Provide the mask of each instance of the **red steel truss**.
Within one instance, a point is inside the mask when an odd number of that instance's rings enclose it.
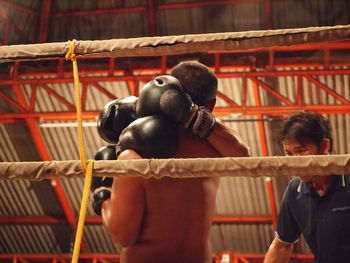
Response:
[[[350,74],[350,63],[346,57],[342,62],[332,61],[328,53],[332,51],[350,51],[350,42],[344,43],[313,44],[314,50],[323,52],[323,56],[312,62],[293,64],[292,58],[287,61],[279,59],[277,54],[292,52],[294,48],[277,48],[266,50],[255,50],[238,61],[228,61],[234,52],[201,54],[197,55],[208,62],[219,78],[236,78],[241,80],[242,87],[235,87],[235,91],[241,94],[241,101],[234,101],[221,92],[218,93],[218,98],[226,102],[228,106],[215,108],[215,112],[219,117],[238,112],[247,115],[283,115],[301,109],[307,109],[329,114],[337,114],[349,112],[350,101],[317,79],[318,76],[328,76],[332,75],[343,76]],[[75,106],[69,102],[50,87],[50,84],[72,83],[72,72],[63,59],[57,61],[56,67],[49,70],[29,68],[26,63],[17,62],[8,66],[8,74],[0,75],[0,98],[5,101],[14,109],[14,113],[5,113],[0,116],[0,122],[11,122],[29,118],[36,118],[65,121],[75,119]],[[158,58],[149,58],[150,62],[143,65],[136,59],[127,62],[113,58],[96,58],[90,59],[98,66],[86,65],[90,60],[86,58],[79,60],[85,63],[80,73],[80,80],[82,84],[82,95],[83,118],[88,119],[95,119],[100,109],[85,111],[86,102],[89,98],[89,89],[96,89],[111,99],[117,98],[100,84],[104,82],[126,82],[129,88],[130,95],[137,95],[139,91],[139,83],[147,82],[155,76],[167,72],[171,66],[167,65],[173,63],[172,58],[163,56]],[[265,83],[263,78],[275,78],[287,76],[297,78],[296,101],[292,101]],[[305,104],[302,83],[304,79],[341,103],[331,105]],[[36,95],[39,89],[45,90],[49,96],[61,103],[67,110],[58,112],[40,112],[34,111],[37,99]],[[31,86],[31,96],[29,105],[24,105],[1,91],[1,86],[11,86],[20,88],[26,84]],[[262,91],[280,102],[277,106],[264,105],[260,103],[257,97]],[[255,97],[255,105],[247,105],[248,90],[252,90]],[[267,61],[263,68],[259,68],[257,57],[262,55],[267,55]],[[296,46],[294,51],[312,50],[312,45],[303,45],[302,47]],[[310,67],[320,67],[320,69],[300,69]],[[125,64],[130,68],[125,70]],[[246,51],[241,51],[244,55]],[[249,87],[248,82],[252,83]]]
[[[71,255],[63,254],[21,254],[17,255],[9,254],[4,254],[0,256],[1,262],[6,263],[35,263],[39,262],[52,263],[65,263],[71,261]],[[244,254],[236,253],[228,251],[224,251],[217,254],[212,254],[213,263],[229,262],[234,263],[263,263],[264,254]],[[81,254],[79,258],[79,262],[84,263],[120,263],[120,255],[100,254]],[[313,262],[313,255],[297,254],[291,256],[292,262],[309,263]]]

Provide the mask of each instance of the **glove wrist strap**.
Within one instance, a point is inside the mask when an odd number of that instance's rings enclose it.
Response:
[[[191,124],[194,118],[196,117],[198,109],[199,109],[198,105],[194,104],[192,104],[191,112],[190,113],[189,117],[186,121],[183,126],[184,128],[188,128]]]

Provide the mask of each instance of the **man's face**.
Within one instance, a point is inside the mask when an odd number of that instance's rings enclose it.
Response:
[[[283,145],[284,151],[287,156],[299,156],[316,155],[327,154],[327,149],[325,149],[323,144],[326,142],[322,142],[321,146],[319,147],[313,143],[311,142],[305,141],[303,142],[292,139],[287,139],[283,141]],[[303,182],[307,182],[311,181],[314,176],[310,175],[311,176],[300,176],[300,178]]]

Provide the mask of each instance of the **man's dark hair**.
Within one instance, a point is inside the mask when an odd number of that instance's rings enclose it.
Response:
[[[303,143],[310,142],[320,147],[323,138],[329,139],[330,144],[330,148],[329,152],[332,152],[333,145],[333,141],[331,131],[331,126],[329,120],[324,117],[320,114],[315,112],[305,111],[300,111],[289,116],[284,122],[280,130],[280,141],[282,142],[287,139],[291,139]]]
[[[218,81],[215,75],[208,67],[203,64],[196,61],[185,61],[178,64],[171,70],[170,75],[171,75],[179,80],[185,90],[191,97],[195,104],[203,106],[212,99],[213,101],[216,97]]]

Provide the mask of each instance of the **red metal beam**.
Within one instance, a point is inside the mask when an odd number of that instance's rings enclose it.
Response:
[[[283,102],[287,105],[293,105],[293,103],[287,98],[283,96],[271,88],[266,84],[254,77],[253,77],[249,79],[251,79],[251,80],[264,89],[271,95],[275,97],[279,100]],[[260,106],[262,105],[258,105],[256,106]]]
[[[216,116],[224,116],[232,113],[239,112],[248,115],[259,114],[282,115],[302,109],[306,109],[318,111],[324,113],[330,113],[335,114],[348,112],[350,102],[334,91],[320,82],[310,75],[344,75],[350,74],[350,70],[306,70],[290,71],[238,72],[216,72],[219,78],[235,77],[242,78],[241,98],[242,102],[236,102],[219,92],[218,97],[227,103],[230,107],[219,107],[215,109]],[[30,74],[18,75],[18,70],[20,63],[15,62],[16,74],[12,75],[12,79],[0,81],[0,85],[8,85],[10,84],[20,90],[23,86],[19,84],[29,84],[32,88],[29,106],[23,97],[23,103],[19,104],[0,91],[0,96],[12,106],[20,110],[20,113],[5,113],[0,115],[1,122],[17,121],[26,118],[42,118],[48,120],[72,120],[76,119],[75,112],[75,106],[73,105],[51,88],[47,86],[48,82],[55,83],[71,83],[72,79],[62,77],[50,79],[37,79],[29,78]],[[131,95],[137,95],[139,86],[137,82],[149,80],[150,75],[139,76],[139,75],[130,74],[125,76],[111,77],[112,76],[102,77],[81,77],[82,83],[85,88],[84,99],[88,99],[87,86],[92,85],[111,99],[117,98],[97,82],[110,81],[127,81]],[[343,105],[303,105],[303,95],[302,78],[306,78],[320,88],[343,103]],[[297,100],[295,105],[290,100],[271,88],[265,83],[258,79],[258,77],[278,77],[281,76],[297,76]],[[276,106],[266,106],[260,105],[256,106],[246,105],[248,89],[247,82],[249,78],[253,80],[253,86],[257,84],[279,100],[288,105]],[[67,107],[67,111],[55,113],[53,112],[34,112],[37,97],[36,92],[37,87],[45,89],[48,93],[48,95],[52,96]],[[96,109],[96,111],[83,111],[83,116],[84,120],[96,118],[100,109]],[[216,70],[223,70],[219,66]],[[25,76],[30,79],[21,79]]]
[[[47,224],[62,223],[66,223],[66,219],[62,219],[47,217],[14,217],[10,216],[12,217],[0,217],[0,224]]]
[[[250,260],[254,260],[254,262],[263,262],[263,260],[265,256],[264,254],[256,254],[240,253],[236,253],[232,251],[222,251],[216,255],[217,261],[215,262],[221,263],[221,259],[222,259],[224,255],[228,256],[230,260],[229,262],[237,263],[241,263],[250,262]],[[300,263],[304,262],[313,263],[314,256],[310,254],[292,254],[289,262],[295,262],[295,260],[299,260],[296,262],[300,262]]]
[[[39,12],[35,10],[24,7],[20,5],[16,4],[6,1],[0,0],[0,4],[4,5],[5,6],[9,7],[18,11],[23,12],[28,14],[37,15],[39,14]]]
[[[249,215],[243,216],[239,215],[218,215],[213,218],[212,224],[223,224],[234,223],[238,224],[247,223],[255,224],[257,223],[268,224],[272,222],[271,216],[265,215]],[[48,224],[63,223],[67,221],[61,218],[41,217],[0,217],[0,224]],[[102,224],[102,220],[101,217],[94,216],[92,217],[87,217],[85,221],[86,224]]]
[[[20,258],[29,262],[46,261],[51,261],[55,259],[58,260],[70,260],[72,255],[66,254],[21,254]],[[256,254],[240,253],[236,253],[232,251],[223,251],[212,255],[213,260],[218,260],[214,262],[220,262],[222,255],[226,254],[231,255],[232,259],[237,258],[241,260],[254,260],[254,262],[262,262],[265,256],[264,254]],[[115,262],[119,262],[120,258],[120,255],[112,254],[80,254],[79,259],[84,260],[107,260]],[[307,254],[293,254],[290,259],[294,261],[297,260],[301,263],[303,262],[307,262],[311,263],[313,259],[313,255]],[[9,260],[13,259],[19,256],[14,254],[0,254],[0,259]],[[234,260],[230,262],[235,262]]]
[[[7,11],[0,7],[0,15],[4,20],[2,22],[3,33],[2,38],[2,44],[6,45],[7,44],[9,43],[9,37],[11,29],[11,27],[7,12]]]
[[[246,77],[250,78],[267,77],[297,76],[315,76],[338,75],[350,75],[350,69],[330,69],[328,70],[300,70],[278,71],[259,71],[227,72],[217,72],[216,74],[218,78],[241,78]],[[19,74],[17,79],[0,80],[0,86],[4,86],[18,84],[32,84],[69,83],[73,83],[72,78],[66,78],[72,76],[72,72],[65,73],[65,78],[61,77],[56,73],[43,72],[41,73],[37,73]],[[80,82],[93,82],[116,81],[132,81],[137,80],[145,82],[152,78],[158,74],[146,75],[110,76],[86,76],[94,71],[80,71]],[[26,79],[29,77],[35,77],[37,78],[43,76],[49,76],[53,78],[37,79]],[[221,67],[221,69],[226,71],[234,68],[230,67]],[[98,73],[103,74],[108,74],[108,70],[104,71],[102,70]]]
[[[103,94],[110,98],[112,100],[116,99],[117,97],[106,89],[96,82],[92,82],[94,83],[90,83],[90,84]]]
[[[281,46],[266,48],[259,48],[242,50],[236,49],[238,50],[224,51],[217,51],[209,50],[208,53],[211,54],[225,54],[243,53],[241,54],[248,53],[257,53],[273,51],[276,52],[286,52],[299,51],[320,50],[325,50],[329,51],[333,49],[334,50],[349,49],[350,47],[350,42],[348,41],[344,41],[340,42],[332,42],[312,43],[308,43],[289,46]]]
[[[63,185],[59,179],[51,179],[51,183],[60,203],[67,220],[72,229],[75,229],[75,225],[76,225],[74,212],[64,191]],[[51,161],[50,156],[45,144],[40,130],[38,126],[38,120],[34,118],[27,118],[23,121],[25,121],[28,127],[30,133],[33,139],[35,145],[42,160],[45,161]],[[12,88],[15,95],[19,103],[26,108],[30,108],[23,92],[18,85],[13,85]],[[12,73],[12,76],[14,79],[17,78],[18,67],[18,63],[15,63]],[[82,241],[82,250],[86,252],[86,244]]]
[[[77,16],[101,15],[117,13],[139,12],[145,11],[146,9],[146,7],[142,6],[138,7],[134,7],[107,9],[94,10],[80,11],[67,12],[55,13],[51,15],[54,17],[62,17]]]
[[[346,104],[350,104],[350,101],[346,99],[341,95],[334,91],[329,88],[324,84],[310,76],[311,75],[306,74],[305,77],[312,83],[320,89],[324,90],[326,93],[332,96],[336,99],[340,101],[341,103]]]
[[[229,5],[241,3],[252,2],[262,2],[262,0],[220,0],[216,1],[208,1],[196,2],[178,3],[168,4],[158,5],[157,8],[160,9],[173,9],[186,8],[201,7],[210,6],[225,5]]]
[[[273,29],[273,19],[272,0],[264,0],[264,13],[265,29],[269,30],[272,29]]]
[[[190,8],[199,7],[223,5],[229,5],[241,3],[246,2],[261,2],[264,0],[227,0],[225,1],[214,1],[192,2],[185,3],[163,4],[157,5],[153,8],[163,10],[169,9]],[[122,8],[106,9],[94,10],[80,11],[66,12],[56,13],[51,16],[57,17],[80,16],[96,15],[100,15],[118,13],[138,12],[142,12],[147,10],[147,8],[143,6],[137,7],[128,7]]]
[[[44,84],[40,84],[40,88],[44,89],[48,94],[55,98],[62,104],[66,106],[69,110],[73,110],[74,112],[75,108],[76,110],[75,105],[74,105],[69,102],[55,91],[46,85]]]
[[[281,116],[289,114],[300,110],[304,110],[315,111],[324,114],[349,114],[350,110],[350,105],[297,105],[293,106],[249,106],[227,107],[216,107],[214,110],[214,115],[218,117],[223,117],[228,115],[232,113],[241,113],[245,115],[255,115],[259,114],[277,116]],[[11,122],[17,122],[29,118],[41,119],[45,121],[69,121],[76,120],[76,112],[44,112],[12,113],[8,113],[0,114],[0,123]],[[96,119],[101,111],[82,111],[83,120],[96,120]]]
[[[0,93],[0,98],[1,98],[6,101],[9,105],[11,105],[16,109],[17,109],[21,112],[25,112],[27,111],[26,108],[23,107],[12,99],[13,98],[10,98],[5,94],[1,92]]]
[[[266,183],[268,194],[268,198],[270,206],[271,213],[272,219],[272,224],[274,228],[275,229],[276,229],[278,216],[277,212],[276,203],[273,186],[271,178],[267,178]],[[269,156],[265,127],[265,126],[264,122],[260,121],[258,123],[261,145],[262,156]],[[253,91],[255,103],[259,108],[261,105],[261,100],[259,91],[258,87],[259,82],[255,81],[253,84]],[[259,119],[263,119],[264,115],[259,113],[256,117]],[[273,91],[272,88],[271,91]]]
[[[148,31],[148,35],[151,36],[156,36],[157,34],[157,22],[156,15],[157,17],[156,10],[156,6],[154,0],[147,0],[147,7],[146,11],[147,11]]]
[[[47,42],[48,40],[48,34],[50,18],[51,8],[52,4],[52,0],[43,0],[42,3],[42,7],[40,19],[39,36],[39,42],[42,43]]]

